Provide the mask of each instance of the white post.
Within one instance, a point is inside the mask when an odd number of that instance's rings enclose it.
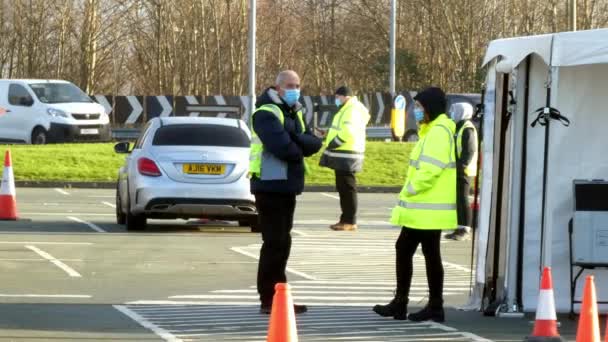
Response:
[[[256,59],[256,0],[250,0],[249,5],[249,37],[248,41],[249,73],[248,91],[249,101],[249,113],[247,113],[247,118],[250,119],[252,114],[255,109],[256,89],[255,77],[256,77],[255,71]]]

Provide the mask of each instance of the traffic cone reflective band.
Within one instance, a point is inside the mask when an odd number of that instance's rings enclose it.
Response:
[[[524,341],[564,341],[559,335],[557,328],[556,312],[555,308],[554,297],[550,267],[545,267],[543,271],[537,307],[535,323],[532,335],[527,337]]]
[[[600,342],[600,330],[599,326],[595,287],[594,284],[593,276],[586,276],[586,281],[583,295],[583,299],[580,311],[576,339],[577,342]]]
[[[17,220],[16,194],[12,166],[10,151],[7,150],[5,154],[4,165],[0,189],[0,220]]]
[[[275,286],[275,293],[273,299],[267,342],[297,342],[298,340],[293,301],[290,291],[289,285],[285,283],[277,283]]]

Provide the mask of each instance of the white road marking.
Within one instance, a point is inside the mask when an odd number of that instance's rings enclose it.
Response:
[[[116,208],[116,205],[108,202],[106,201],[102,201],[101,203],[112,208]]]
[[[87,242],[56,242],[36,241],[0,241],[0,244],[18,244],[23,245],[27,244],[32,245],[93,245],[93,243]]]
[[[22,258],[0,258],[0,261],[5,261],[24,262],[45,262],[47,261],[42,259]],[[82,259],[63,259],[63,261],[70,262],[82,262]]]
[[[21,215],[26,216],[64,216],[67,214],[75,215],[80,216],[115,216],[115,214],[111,213],[78,213],[67,210],[66,212],[62,213],[53,212],[49,213],[43,212],[21,212]]]
[[[292,232],[293,234],[304,237],[308,236],[309,235],[299,230],[293,229]]]
[[[339,200],[340,199],[339,196],[336,196],[331,194],[325,193],[321,193],[321,195],[331,198]]]
[[[92,298],[92,296],[90,295],[76,295],[48,294],[0,294],[0,297],[15,298]]]
[[[105,230],[94,224],[80,219],[76,217],[70,216],[67,218],[73,221],[87,225],[90,228],[98,232],[103,233],[108,233]]]
[[[157,326],[141,316],[137,313],[133,311],[122,305],[113,305],[114,308],[121,312],[135,321],[145,328],[149,329],[168,342],[182,342],[183,340],[176,337],[172,334],[166,330]]]
[[[115,196],[113,195],[99,195],[95,196],[86,196],[89,198],[115,198]]]
[[[65,196],[71,195],[66,191],[64,190],[59,188],[55,188],[54,190],[59,193],[63,195],[67,195]]]
[[[287,266],[286,271],[291,273],[302,277],[309,280],[316,280],[316,278],[305,273],[294,270]],[[259,255],[247,252],[238,247],[233,247],[230,249],[242,255],[248,256],[257,260],[259,260]]]
[[[54,257],[48,253],[34,246],[28,245],[24,246],[33,251],[42,257],[48,260],[55,265],[67,273],[69,276],[74,277],[82,277],[79,273],[70,267]]]

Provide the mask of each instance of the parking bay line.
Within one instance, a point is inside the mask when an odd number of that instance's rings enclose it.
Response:
[[[116,205],[113,204],[106,201],[102,201],[101,203],[112,208],[116,208]]]
[[[0,297],[5,298],[92,298],[92,296],[90,295],[74,295],[68,294],[64,295],[56,294],[0,294]]]
[[[339,200],[340,198],[337,196],[331,194],[325,193],[321,193],[321,195],[331,198]]]
[[[67,217],[67,218],[73,221],[87,225],[90,228],[98,232],[103,233],[108,233],[105,230],[94,224],[80,219],[76,217],[70,216]]]
[[[54,190],[59,193],[63,195],[67,195],[65,196],[71,195],[68,192],[59,188],[55,188]]]
[[[82,277],[79,273],[70,267],[54,257],[48,253],[34,246],[28,245],[24,246],[33,251],[45,259],[49,260],[52,263],[64,271],[71,277]]]

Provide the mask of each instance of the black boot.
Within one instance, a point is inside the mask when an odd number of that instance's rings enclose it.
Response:
[[[443,300],[439,301],[431,301],[421,310],[415,313],[408,315],[408,320],[418,322],[431,320],[437,322],[445,322],[445,317],[443,307]]]
[[[407,312],[408,298],[403,296],[399,296],[397,295],[389,304],[385,305],[377,305],[373,307],[373,311],[379,315],[383,317],[392,317],[398,320],[403,320],[407,319]]]

